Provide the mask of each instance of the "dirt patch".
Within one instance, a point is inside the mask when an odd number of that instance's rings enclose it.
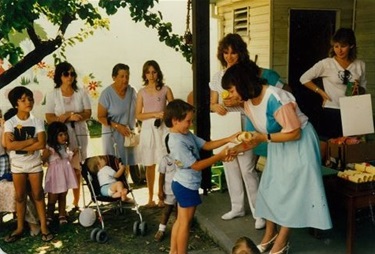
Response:
[[[165,239],[161,242],[156,242],[153,237],[157,231],[162,210],[161,208],[150,208],[140,207],[139,211],[147,225],[146,236],[134,235],[133,225],[135,221],[140,221],[140,217],[135,210],[125,209],[121,215],[118,209],[112,209],[103,213],[104,228],[109,240],[105,243],[101,243],[91,240],[90,235],[94,228],[102,228],[101,224],[98,219],[93,226],[86,228],[80,225],[78,221],[78,213],[69,217],[69,224],[60,227],[57,221],[50,226],[55,235],[55,239],[49,243],[42,242],[41,236],[31,237],[26,229],[23,238],[16,242],[8,244],[0,240],[1,247],[7,254],[44,253],[106,253],[143,254],[168,253],[170,244],[170,232],[172,224],[175,219],[175,212],[171,217],[167,229],[167,233]],[[208,250],[219,247],[200,229],[198,224],[194,222],[191,229],[189,243],[189,251],[200,250]],[[1,224],[0,229],[0,237],[2,239],[16,227],[15,221],[11,220]],[[100,210],[103,212],[108,207],[108,205]]]

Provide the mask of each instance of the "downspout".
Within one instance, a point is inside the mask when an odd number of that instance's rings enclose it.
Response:
[[[356,23],[356,18],[357,4],[357,0],[353,0],[353,12],[352,17],[353,15],[352,22],[352,30],[355,31]]]

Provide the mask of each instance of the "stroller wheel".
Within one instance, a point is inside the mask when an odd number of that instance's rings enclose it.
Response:
[[[96,241],[96,237],[97,233],[102,229],[99,228],[94,228],[91,232],[90,237],[92,241]]]
[[[141,222],[139,226],[140,232],[142,236],[145,236],[147,231],[147,225],[145,221],[144,221],[142,222]]]
[[[108,241],[108,236],[105,230],[103,229],[101,230],[99,230],[96,235],[96,241],[99,243],[104,243]]]
[[[139,228],[140,222],[139,221],[135,221],[133,225],[133,233],[136,237],[139,233]]]

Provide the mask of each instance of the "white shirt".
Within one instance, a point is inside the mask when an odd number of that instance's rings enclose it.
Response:
[[[300,81],[303,84],[313,80],[313,79],[321,77],[323,82],[324,89],[325,91],[331,99],[331,101],[326,101],[324,107],[329,108],[333,108],[340,109],[339,98],[345,96],[346,84],[343,84],[344,73],[345,69],[332,57],[326,58],[316,63],[313,67],[308,70],[301,76]],[[355,60],[346,68],[350,73],[348,78],[349,82],[353,82],[356,80],[358,80],[360,86],[366,89],[367,82],[365,76],[365,63],[360,60]]]
[[[101,186],[113,183],[117,181],[115,177],[114,176],[116,173],[116,171],[109,166],[104,166],[103,168],[98,171],[97,175],[100,187]]]

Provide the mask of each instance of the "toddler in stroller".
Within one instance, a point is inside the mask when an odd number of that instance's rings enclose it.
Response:
[[[89,166],[90,171],[97,174],[98,180],[100,187],[100,193],[104,196],[108,196],[114,198],[120,198],[124,202],[128,200],[127,193],[128,195],[128,188],[123,181],[119,180],[124,174],[126,167],[119,161],[119,168],[116,172],[108,163],[108,156],[102,156],[96,156],[91,160],[92,166]]]
[[[134,235],[139,235],[137,234],[145,235],[147,231],[147,223],[143,219],[136,201],[135,202],[134,194],[128,183],[125,172],[126,167],[122,164],[118,158],[112,155],[98,155],[86,159],[83,164],[81,173],[87,184],[91,195],[91,201],[95,203],[97,207],[98,218],[102,228],[95,228],[91,233],[91,239],[100,243],[106,242],[108,240],[107,235],[104,229],[104,222],[98,201],[105,202],[116,203],[116,214],[124,214],[124,208],[130,208],[135,211],[139,216],[139,220],[135,221],[133,227],[133,231]],[[89,207],[90,203],[85,205],[85,210],[90,208]],[[106,172],[107,169],[110,173],[106,173],[100,176],[101,172]],[[126,197],[131,194],[132,198]]]

